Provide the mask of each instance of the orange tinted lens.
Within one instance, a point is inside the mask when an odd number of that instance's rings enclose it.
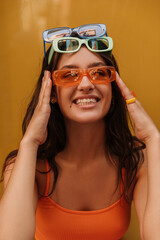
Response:
[[[53,78],[56,85],[64,86],[67,85],[75,85],[79,83],[77,82],[80,76],[80,71],[77,69],[66,69],[64,70],[58,70],[53,73]]]
[[[90,69],[88,69],[89,73],[90,76],[94,84],[95,81],[97,84],[100,83],[107,83],[112,81],[115,80],[115,76],[114,78],[115,74],[114,75],[115,70],[114,67],[102,66],[103,67],[98,67]]]

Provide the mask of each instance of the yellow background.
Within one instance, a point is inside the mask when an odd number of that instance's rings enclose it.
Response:
[[[114,42],[114,54],[118,61],[122,78],[134,92],[158,127],[160,127],[160,97],[159,93],[160,87],[160,50],[159,46],[160,42],[160,0],[0,0],[0,29],[1,33],[0,42],[0,107],[1,111],[0,124],[0,169],[8,152],[18,147],[18,144],[21,137],[21,125],[24,114],[40,71],[43,52],[42,31],[50,28],[62,26],[76,27],[83,24],[92,23],[105,23],[108,31],[108,35],[112,37]],[[133,209],[133,215],[131,225],[124,239],[135,240],[141,239],[139,237],[138,223]],[[0,195],[2,192],[2,186],[1,184]]]

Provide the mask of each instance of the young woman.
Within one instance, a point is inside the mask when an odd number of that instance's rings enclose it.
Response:
[[[31,240],[35,236],[37,240],[66,239],[100,239],[117,240],[122,238],[129,226],[131,205],[133,199],[139,221],[141,237],[144,240],[158,239],[160,234],[159,228],[160,224],[160,176],[159,172],[160,166],[159,132],[156,127],[139,102],[120,78],[118,68],[112,53],[113,44],[111,38],[107,37],[105,25],[101,24],[83,25],[75,29],[63,28],[48,30],[44,32],[44,42],[53,42],[51,46],[45,55],[42,70],[34,93],[23,122],[23,137],[20,143],[19,149],[9,154],[4,164],[4,192],[0,204],[0,239],[7,240]],[[129,113],[134,123],[135,136],[131,134],[129,118]]]

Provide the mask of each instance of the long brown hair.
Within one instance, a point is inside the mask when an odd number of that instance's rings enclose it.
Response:
[[[118,160],[117,162],[111,162],[116,165],[118,170],[117,187],[120,179],[122,180],[124,187],[124,195],[127,201],[131,202],[132,199],[129,196],[129,191],[132,184],[136,176],[139,165],[143,162],[143,156],[142,149],[145,148],[145,144],[139,140],[136,136],[132,136],[131,131],[129,125],[130,120],[125,101],[115,81],[111,83],[112,85],[112,99],[111,106],[108,113],[105,117],[105,131],[106,141],[105,139],[106,152],[110,155],[116,155]],[[44,144],[39,146],[38,150],[37,161],[47,159],[50,166],[50,170],[53,170],[54,174],[54,180],[52,189],[49,195],[54,191],[59,173],[57,165],[55,161],[55,156],[65,148],[66,142],[66,131],[64,122],[64,118],[60,110],[58,103],[54,103],[56,104],[51,104],[51,112],[47,127],[48,131],[48,135],[46,140]],[[50,64],[48,66],[48,58],[50,47],[46,54],[46,58],[44,58],[41,72],[31,100],[28,107],[23,121],[22,128],[23,136],[31,119],[37,104],[42,82],[43,75],[45,70],[53,71],[56,67],[58,61],[61,55],[60,53],[55,53],[52,59]],[[105,52],[107,53],[99,53],[101,57],[106,61],[106,65],[113,66],[119,74],[118,66],[114,57],[111,53]],[[3,180],[3,177],[6,166],[14,161],[17,154],[18,150],[13,150],[6,158],[3,167],[1,181]],[[123,181],[122,174],[122,168],[126,168],[125,175],[125,181]],[[54,94],[54,86],[51,94]],[[40,173],[46,174],[46,172],[42,172]]]

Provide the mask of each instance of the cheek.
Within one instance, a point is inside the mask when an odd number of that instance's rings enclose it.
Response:
[[[107,103],[111,102],[112,96],[112,88],[110,83],[109,85],[105,85],[101,86],[101,89],[100,90],[103,96],[104,101],[109,102]]]
[[[105,115],[109,110],[111,105],[112,95],[112,89],[111,84],[109,85],[102,86],[104,87],[101,89],[101,91],[103,95],[103,99],[104,103],[103,106],[103,110],[102,110],[104,113]]]
[[[56,86],[56,89],[57,99],[60,109],[63,107],[63,103],[65,102],[64,98],[65,100],[65,90],[62,88],[64,87]]]
[[[70,98],[71,100],[71,93],[70,89],[59,86],[56,87],[57,100],[61,111],[65,116],[65,112],[66,112],[68,107],[70,107],[71,103]]]

